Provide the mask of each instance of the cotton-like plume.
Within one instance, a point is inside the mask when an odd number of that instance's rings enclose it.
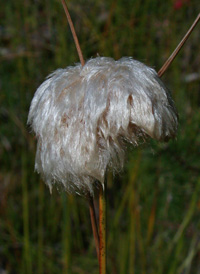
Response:
[[[58,183],[64,187],[67,192],[88,193],[93,194],[95,181],[104,182],[104,178],[107,167],[111,167],[116,171],[122,168],[126,141],[136,145],[140,137],[145,138],[149,136],[158,140],[167,140],[175,136],[177,128],[177,115],[174,104],[168,91],[154,70],[141,63],[130,58],[123,58],[117,61],[104,57],[98,57],[87,61],[83,68],[79,63],[75,66],[56,70],[37,90],[31,104],[28,121],[35,133],[38,141],[35,165],[35,169],[40,173],[51,189],[53,184]]]

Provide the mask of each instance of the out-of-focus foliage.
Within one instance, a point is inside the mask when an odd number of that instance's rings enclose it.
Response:
[[[69,196],[55,191],[50,195],[47,188],[34,171],[35,140],[26,125],[27,115],[31,99],[36,89],[48,74],[57,68],[69,66],[79,61],[71,34],[60,2],[55,0],[46,1],[10,0],[1,4],[0,17],[0,141],[0,273],[40,273],[98,273],[98,269],[87,204],[82,198]],[[179,113],[180,123],[177,139],[168,143],[160,144],[154,141],[149,141],[138,148],[129,147],[129,151],[124,172],[119,175],[108,174],[108,273],[119,274],[135,273],[164,274],[200,274],[200,129],[200,25],[198,25],[188,41],[162,79],[171,90]],[[156,0],[134,1],[89,1],[71,1],[68,4],[78,35],[85,59],[97,56],[110,56],[117,59],[123,56],[132,56],[158,70],[186,32],[200,10],[199,0],[182,0],[160,1]]]

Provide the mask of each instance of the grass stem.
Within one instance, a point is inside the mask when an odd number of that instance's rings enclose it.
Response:
[[[99,241],[99,273],[102,274],[106,274],[106,195],[105,188],[101,187],[99,193]]]
[[[90,214],[92,229],[95,242],[96,249],[97,255],[98,260],[99,258],[99,239],[98,230],[95,211],[93,199],[90,195],[89,200],[89,206]]]
[[[73,37],[76,47],[79,57],[80,61],[82,66],[84,66],[85,62],[83,56],[80,46],[77,35],[76,34],[76,33],[73,23],[71,19],[71,17],[66,4],[65,1],[66,0],[61,0],[62,2],[63,7],[71,30]]]
[[[173,52],[161,68],[158,72],[158,76],[161,77],[165,72],[173,61],[189,37],[195,27],[199,21],[200,19],[200,12],[190,28],[185,35],[181,41]]]

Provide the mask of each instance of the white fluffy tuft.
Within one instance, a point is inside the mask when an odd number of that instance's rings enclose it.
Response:
[[[158,140],[166,140],[175,136],[177,129],[177,114],[172,100],[168,91],[154,70],[141,63],[130,58],[123,58],[117,61],[104,57],[98,57],[87,61],[83,68],[79,63],[75,66],[56,70],[37,90],[32,101],[28,118],[28,122],[36,134],[38,140],[35,167],[51,188],[53,184],[60,183],[69,192],[85,193],[89,192],[93,194],[95,181],[104,182],[104,178],[107,167],[111,166],[116,171],[122,168],[126,141],[137,144],[139,138],[149,136]]]

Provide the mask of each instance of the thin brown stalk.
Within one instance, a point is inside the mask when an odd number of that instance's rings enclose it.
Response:
[[[162,76],[168,68],[175,58],[187,40],[195,27],[199,21],[200,19],[200,12],[197,17],[188,31],[183,38],[179,44],[167,60],[158,72],[158,76],[161,77],[162,77]]]
[[[95,242],[96,249],[98,260],[99,258],[99,240],[98,229],[96,220],[96,216],[94,206],[93,199],[90,195],[89,198],[89,206],[91,222],[93,234]],[[82,67],[85,63],[78,39],[71,17],[66,4],[65,0],[61,0],[66,16],[71,30],[76,47],[79,57]]]
[[[105,189],[102,188],[104,187],[100,187],[99,196],[99,240],[100,238],[99,247],[99,273],[102,274],[106,274],[106,200]]]
[[[99,240],[98,229],[96,220],[96,216],[95,211],[93,199],[91,196],[89,199],[89,204],[90,214],[92,229],[95,242],[95,244],[98,260],[99,258]]]
[[[80,46],[77,35],[76,34],[76,33],[73,23],[71,19],[71,17],[66,4],[64,0],[61,0],[63,6],[68,22],[70,26],[70,27],[73,37],[76,47],[79,57],[80,61],[82,65],[83,67],[85,63],[83,56]]]

